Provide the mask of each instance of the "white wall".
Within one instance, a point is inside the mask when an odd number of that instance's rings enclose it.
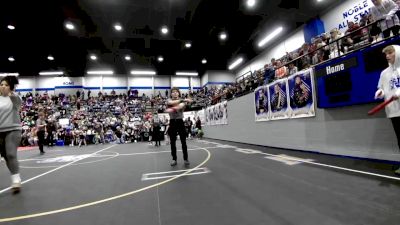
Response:
[[[90,88],[91,94],[91,96],[94,97],[98,96],[98,94],[101,90],[102,86],[102,76],[100,75],[94,75],[92,76],[85,76],[83,79],[83,85],[85,89],[85,95],[87,98],[87,93]]]
[[[183,93],[187,93],[189,89],[188,90],[189,85],[189,81],[190,77],[182,76],[172,76],[171,79],[171,86],[174,87],[179,87],[182,94]]]
[[[51,76],[45,76],[41,77],[37,77],[35,81],[35,92],[41,94],[42,94],[46,91],[41,89],[49,89],[51,90],[47,90],[48,94],[52,95],[55,94],[55,77]]]
[[[19,84],[16,88],[17,93],[18,92],[21,92],[21,94],[26,94],[28,92],[33,92],[35,88],[36,84],[34,83],[36,82],[34,77],[24,77],[22,78],[18,78],[19,82]]]
[[[55,88],[55,94],[63,93],[67,95],[75,95],[78,90],[81,91],[83,90],[83,78],[81,77],[54,77],[53,80],[53,84]]]
[[[209,76],[207,71],[201,78],[201,85],[202,87],[206,85],[208,81],[209,78],[207,77]]]
[[[287,38],[282,42],[271,48],[266,49],[260,54],[252,60],[240,68],[237,73],[235,77],[241,76],[250,71],[253,72],[263,68],[265,64],[270,63],[272,58],[276,58],[276,59],[280,58],[286,54],[286,52],[291,52],[301,47],[302,44],[305,43],[304,34],[303,28],[299,28],[299,30],[291,34],[289,38]]]
[[[103,80],[102,85],[103,92],[107,92],[109,95],[113,89],[115,91],[117,95],[127,93],[128,87],[128,83],[127,79],[129,79],[125,76],[103,76]]]
[[[128,85],[130,88],[138,90],[139,94],[139,95],[146,94],[147,96],[151,96],[153,93],[153,85],[154,81],[153,80],[153,76],[129,76],[128,79]]]
[[[160,92],[162,96],[165,96],[166,92],[166,90],[168,90],[168,94],[171,87],[171,77],[169,76],[154,76],[154,92],[156,95]]]
[[[193,91],[200,89],[202,85],[200,83],[200,78],[198,77],[191,77],[191,82],[192,90],[195,90]]]
[[[321,18],[324,23],[325,31],[328,32],[333,28],[337,28],[344,33],[347,29],[347,21],[359,22],[360,18],[361,18],[360,13],[364,14],[365,13],[369,12],[370,7],[374,4],[369,0],[347,0],[334,8],[328,10]]]
[[[266,146],[302,150],[341,155],[398,161],[400,160],[400,156],[397,145],[396,138],[391,122],[385,117],[384,112],[380,112],[377,116],[370,117],[365,113],[376,104],[369,104],[331,109],[322,109],[316,108],[316,117],[299,119],[292,119],[264,122],[255,122],[254,113],[254,94],[249,94],[242,97],[232,100],[228,102],[228,110],[229,118],[228,125],[218,126],[205,126],[204,131],[205,137],[216,139]]]

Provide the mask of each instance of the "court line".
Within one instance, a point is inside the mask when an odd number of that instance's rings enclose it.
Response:
[[[286,157],[281,155],[277,155],[261,152],[256,152],[254,153],[248,153],[249,155],[254,154],[259,154],[276,157],[288,160],[302,162],[308,164],[316,165],[318,166],[331,168],[339,170],[342,170],[350,172],[363,174],[373,176],[390,179],[400,181],[400,177],[396,177],[379,174],[370,172],[367,172],[359,170],[351,169],[343,167],[335,166],[327,164],[320,163],[307,161],[308,160],[304,160],[293,158],[289,156]],[[232,146],[231,145],[232,148],[241,149],[240,147]],[[219,147],[206,147],[209,148],[216,148],[218,149]],[[225,149],[227,148],[219,148],[221,149]],[[255,150],[258,151],[260,150]]]
[[[55,210],[32,214],[29,214],[20,216],[5,218],[0,218],[0,223],[20,220],[39,217],[56,214],[69,211],[96,205],[114,200],[133,195],[140,192],[151,189],[152,188],[157,187],[175,180],[201,167],[206,163],[208,162],[211,157],[211,152],[209,151],[205,148],[200,148],[207,152],[207,156],[205,160],[195,167],[191,169],[184,173],[178,175],[172,178],[144,187],[140,189],[129,192],[111,197],[96,201],[90,202],[83,204]]]
[[[117,154],[113,155],[106,155],[90,156],[86,157],[89,158],[102,158],[104,157],[106,159],[101,159],[92,161],[79,163],[75,163],[74,165],[85,165],[103,161],[115,158],[120,156],[124,156],[143,155],[151,154],[164,153],[170,153],[170,151],[157,151],[153,152],[135,153],[124,154],[120,154],[116,152],[113,152]],[[53,166],[22,166],[21,164],[20,168],[33,169],[53,168],[58,167],[57,165]],[[50,159],[54,159],[49,157],[50,158],[37,158],[36,161]],[[188,149],[188,151],[195,151],[200,150],[202,149],[196,148],[192,149]],[[56,156],[58,157],[54,157],[54,158],[63,157],[61,156]],[[180,152],[183,150],[178,150],[176,151]],[[32,160],[30,159],[29,161],[32,161],[33,159]]]
[[[29,179],[23,181],[21,184],[25,184],[26,183],[37,179],[41,177],[56,171],[68,166],[72,164],[87,158],[91,156],[90,155],[96,154],[98,153],[106,150],[116,146],[117,145],[113,145],[106,148],[105,148],[93,153],[86,157],[78,159],[69,163],[63,165],[51,170],[44,173],[38,175]],[[1,194],[11,189],[11,186],[0,191],[0,195]]]

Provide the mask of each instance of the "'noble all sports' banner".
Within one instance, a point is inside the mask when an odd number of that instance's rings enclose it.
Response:
[[[266,86],[262,86],[258,88],[257,88],[254,93],[255,95],[255,120],[258,121],[267,121],[271,118],[269,116],[270,109],[269,105],[268,92],[268,87]]]
[[[254,93],[255,107],[255,121],[264,121],[286,119],[292,118],[311,117],[315,116],[315,108],[314,97],[315,93],[313,88],[314,86],[313,69],[308,69],[310,70],[301,71],[287,78],[278,80],[268,85],[257,88]]]
[[[289,77],[288,78],[289,91],[290,99],[290,106],[291,110],[290,115],[291,118],[312,117],[315,116],[315,108],[314,97],[315,93],[313,89],[314,85],[314,81],[313,70],[309,68],[309,70],[299,72]]]
[[[224,102],[211,106],[205,109],[205,115],[206,125],[223,125],[228,124],[228,119],[227,121],[228,116],[227,109],[227,101],[224,101]]]

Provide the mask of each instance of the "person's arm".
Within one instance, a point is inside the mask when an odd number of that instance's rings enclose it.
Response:
[[[386,18],[386,20],[392,20],[393,17],[399,9],[397,4],[395,2],[391,1],[387,1],[390,9],[391,9],[387,15]]]
[[[382,78],[383,80],[382,72],[380,78],[380,80],[379,78],[377,89],[378,87],[378,89],[375,94],[375,99],[382,98],[384,98],[385,92],[384,94],[383,87],[383,83]]]
[[[16,110],[20,110],[19,109],[22,103],[22,101],[19,96],[16,96],[12,91],[11,93],[10,91],[9,96],[13,104],[13,106]]]

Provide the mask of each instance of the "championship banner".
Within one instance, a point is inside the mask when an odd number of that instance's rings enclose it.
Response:
[[[288,84],[287,79],[281,79],[274,82],[267,86],[268,88],[268,92],[270,108],[270,119],[273,120],[287,119],[290,115],[290,108],[288,105],[289,99],[288,88]]]
[[[291,113],[290,117],[293,118],[311,117],[315,116],[315,110],[314,97],[315,93],[313,89],[314,85],[313,72],[312,68],[308,70],[299,72],[289,77],[288,80],[290,99],[290,103]]]
[[[256,122],[261,121],[266,121],[270,120],[270,113],[268,97],[268,87],[266,86],[261,86],[254,91],[255,109],[255,120]]]

